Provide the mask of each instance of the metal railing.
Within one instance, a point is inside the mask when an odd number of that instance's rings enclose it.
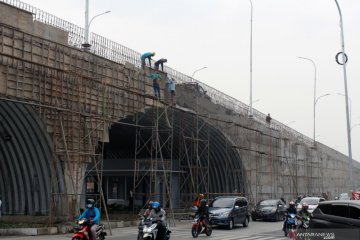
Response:
[[[78,48],[82,48],[82,45],[85,41],[85,30],[78,26],[39,9],[30,5],[17,0],[0,0],[0,1],[29,12],[33,13],[34,20],[56,27],[69,33],[68,41],[69,45]],[[124,64],[125,62],[129,62],[139,68],[141,67],[140,53],[135,51],[115,42],[94,33],[90,33],[91,52],[97,55],[118,63]],[[176,79],[177,83],[185,83],[196,82],[205,90],[207,95],[211,98],[211,101],[237,113],[247,115],[250,107],[246,104],[200,81],[193,79],[189,76],[175,70],[167,66],[164,66],[164,71],[170,76]],[[309,145],[313,145],[313,140],[280,122],[273,119],[271,122],[271,128],[284,132],[301,142]],[[253,108],[253,116],[255,120],[266,124],[266,116],[267,115]]]

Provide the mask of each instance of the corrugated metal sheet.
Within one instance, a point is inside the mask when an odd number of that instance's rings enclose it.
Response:
[[[3,204],[2,209],[4,214],[27,214],[31,215],[40,214],[48,214],[51,197],[51,192],[63,192],[65,188],[62,170],[60,166],[57,166],[52,180],[51,177],[51,167],[54,164],[52,150],[52,142],[50,137],[46,131],[46,127],[39,118],[33,108],[28,105],[2,100],[0,102],[0,196]]]

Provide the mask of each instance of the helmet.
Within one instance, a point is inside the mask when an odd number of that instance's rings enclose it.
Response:
[[[289,205],[290,207],[294,207],[295,206],[295,202],[294,201],[290,201]]]
[[[304,210],[308,210],[309,206],[305,201],[302,205],[302,209]]]
[[[86,202],[86,207],[89,208],[93,207],[95,203],[95,200],[93,199],[87,199]]]
[[[200,202],[201,206],[205,206],[207,201],[206,199],[202,199]]]
[[[149,208],[152,207],[153,201],[148,201],[148,204],[147,204]]]
[[[200,193],[202,194],[199,194],[199,198],[202,199],[204,199],[205,195],[204,197],[204,194]]]
[[[154,210],[155,209],[160,207],[160,203],[155,201],[155,203],[154,201],[151,206]]]

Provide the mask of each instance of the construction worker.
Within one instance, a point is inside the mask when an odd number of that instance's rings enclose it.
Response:
[[[145,76],[153,80],[153,86],[155,98],[156,96],[159,100],[160,98],[160,88],[159,81],[163,79],[162,78],[160,74],[158,73],[155,73]]]
[[[155,62],[155,69],[158,70],[159,70],[159,67],[160,65],[162,70],[160,71],[164,71],[163,68],[163,64],[167,62],[167,59],[162,58],[160,59],[159,60]]]
[[[151,59],[152,61],[151,57],[155,56],[155,52],[147,52],[143,54],[142,54],[140,58],[141,58],[141,66],[144,70],[144,68],[146,64],[146,59],[148,59],[150,68],[151,68]]]
[[[175,105],[175,83],[173,78],[169,77],[168,80],[168,91],[170,92],[171,98],[171,104],[174,105]]]

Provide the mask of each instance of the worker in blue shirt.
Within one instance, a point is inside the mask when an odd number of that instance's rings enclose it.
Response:
[[[146,64],[146,59],[148,59],[150,68],[151,68],[151,59],[152,61],[151,57],[155,56],[155,52],[147,52],[143,54],[142,54],[140,58],[141,58],[141,66],[143,69]]]
[[[173,78],[169,77],[168,80],[168,91],[170,92],[171,98],[171,104],[174,105],[175,105],[175,83]]]
[[[79,218],[80,219],[85,218],[89,220],[90,221],[90,225],[89,225],[91,233],[91,236],[92,240],[96,240],[96,229],[99,224],[100,218],[100,213],[99,209],[94,206],[95,204],[95,200],[93,199],[87,199],[86,202],[86,210],[83,212]]]
[[[157,73],[155,73],[145,76],[153,80],[153,86],[155,97],[159,98],[160,100],[160,88],[159,81],[163,79],[162,78],[161,75]]]

